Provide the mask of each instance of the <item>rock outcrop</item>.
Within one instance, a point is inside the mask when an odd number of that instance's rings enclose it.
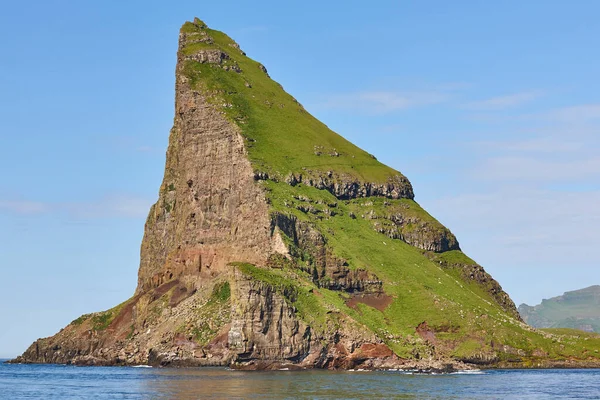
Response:
[[[232,307],[233,312],[231,327],[228,333],[228,340],[229,348],[238,354],[237,361],[241,363],[256,360],[265,360],[292,363],[305,359],[311,350],[312,337],[311,328],[296,316],[296,310],[285,299],[293,299],[296,295],[292,288],[284,288],[280,294],[275,288],[267,283],[247,278],[240,272],[236,270],[233,289],[236,299]]]
[[[415,213],[409,207],[389,207],[384,207],[384,212],[378,213],[372,209],[365,214],[362,214],[362,217],[373,221],[373,227],[376,231],[385,235],[392,239],[399,239],[413,246],[426,251],[430,251],[438,253],[456,250],[460,250],[458,241],[454,235],[449,230],[427,214],[421,209],[423,215],[419,215]]]
[[[364,269],[359,268],[351,269],[346,260],[335,256],[327,246],[327,241],[321,233],[307,222],[300,221],[293,215],[288,215],[280,213],[272,213],[271,231],[273,235],[278,232],[284,235],[288,243],[287,247],[288,253],[297,263],[295,267],[308,273],[317,286],[335,290],[356,293],[360,292],[371,293],[381,293],[383,285],[376,275]]]
[[[341,175],[328,171],[327,173],[315,176],[311,174],[306,178],[301,174],[297,175],[291,174],[286,178],[286,183],[293,186],[302,183],[320,190],[327,190],[337,198],[341,200],[379,196],[391,199],[413,199],[414,197],[412,186],[406,177],[398,174],[389,178],[386,183],[368,182],[362,181],[354,177]]]
[[[264,66],[248,58],[234,41],[196,19],[183,25],[179,37],[176,73],[174,124],[169,137],[164,177],[157,201],[150,209],[144,231],[137,287],[132,298],[110,310],[81,316],[51,338],[39,339],[13,362],[94,365],[227,366],[243,369],[302,368],[401,368],[442,371],[470,367],[465,362],[481,365],[527,365],[532,360],[570,359],[571,364],[583,359],[589,366],[598,361],[589,351],[596,339],[565,338],[557,348],[555,336],[533,330],[521,322],[511,300],[494,279],[462,253],[454,235],[415,203],[412,185],[401,173],[382,164],[320,123],[268,76]]]

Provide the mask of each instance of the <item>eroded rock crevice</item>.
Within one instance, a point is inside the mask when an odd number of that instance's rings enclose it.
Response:
[[[278,229],[288,240],[287,244],[290,255],[296,262],[298,268],[310,274],[317,285],[328,289],[349,292],[358,292],[379,293],[383,291],[383,283],[376,275],[363,268],[351,268],[346,260],[334,255],[328,247],[324,236],[308,222],[298,220],[296,216],[280,213],[272,213],[271,218],[271,232],[275,233]]]

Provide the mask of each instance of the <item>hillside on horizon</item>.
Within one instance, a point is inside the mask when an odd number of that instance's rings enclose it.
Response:
[[[600,285],[594,285],[587,288],[566,292],[562,295],[548,299],[543,299],[540,304],[534,306],[530,306],[526,304],[520,304],[518,310],[525,322],[536,328],[569,328],[592,332],[600,333]]]

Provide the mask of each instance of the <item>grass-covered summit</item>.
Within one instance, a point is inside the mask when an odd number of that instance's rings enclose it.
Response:
[[[228,118],[240,127],[245,139],[250,159],[257,174],[266,174],[273,179],[284,180],[293,174],[297,179],[300,175],[305,180],[331,177],[331,171],[338,178],[380,184],[397,181],[403,182],[407,187],[403,189],[406,197],[413,197],[410,185],[400,173],[377,161],[375,157],[359,148],[331,130],[324,124],[312,116],[290,95],[284,91],[281,85],[269,78],[266,67],[246,56],[236,43],[224,33],[210,29],[200,21],[183,24],[181,34],[186,38],[179,54],[185,58],[183,74],[189,77],[197,87],[214,93],[215,104],[220,105]],[[197,54],[204,51],[208,54],[216,54],[216,63],[207,58],[199,62]]]

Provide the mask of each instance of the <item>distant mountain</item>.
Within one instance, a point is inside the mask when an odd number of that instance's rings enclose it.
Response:
[[[541,304],[534,306],[530,306],[526,304],[521,304],[517,309],[525,322],[534,327],[541,328],[571,328],[600,333],[600,285],[595,285],[587,288],[569,292],[565,292],[562,296],[542,300]]]

